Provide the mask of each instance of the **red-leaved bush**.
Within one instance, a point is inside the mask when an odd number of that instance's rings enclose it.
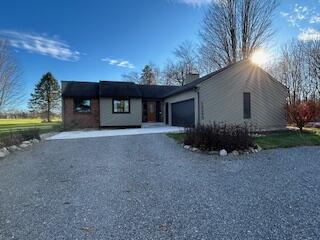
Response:
[[[319,113],[319,106],[320,105],[315,102],[310,100],[311,101],[308,101],[292,104],[286,106],[286,110],[289,118],[300,130],[302,132],[304,126],[309,122],[314,120],[318,117]]]

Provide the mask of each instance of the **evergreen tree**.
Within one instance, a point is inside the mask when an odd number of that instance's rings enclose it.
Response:
[[[155,74],[151,66],[149,65],[145,65],[144,70],[143,68],[142,73],[140,78],[140,82],[141,84],[150,85],[155,85],[156,83]]]
[[[60,104],[60,87],[58,82],[50,72],[49,72],[42,76],[41,80],[36,84],[34,91],[35,92],[31,94],[31,98],[29,101],[29,108],[31,112],[35,112],[43,114],[45,117],[46,121],[50,122],[52,113],[59,108]]]

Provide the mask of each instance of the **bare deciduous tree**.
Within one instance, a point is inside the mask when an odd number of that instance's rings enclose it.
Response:
[[[272,25],[273,14],[278,4],[278,0],[221,0],[217,1],[213,1],[206,13],[202,25],[202,29],[200,35],[202,42],[200,50],[201,54],[201,64],[206,72],[211,72],[217,68],[221,68],[238,60],[248,58],[257,49],[261,47],[270,39],[273,34]]]
[[[185,75],[184,71],[183,66],[178,63],[175,63],[170,60],[168,60],[164,70],[163,71],[162,75],[163,73],[164,84],[167,85],[184,85],[185,79]]]
[[[139,83],[140,82],[140,78],[139,73],[135,71],[130,71],[132,72],[122,74],[122,79],[129,82]]]
[[[198,64],[197,62],[198,58],[197,54],[197,50],[194,44],[190,41],[184,41],[173,51],[175,52],[173,52],[178,62],[181,63],[182,66],[183,64],[184,70],[187,74],[188,73],[198,72]]]
[[[21,91],[20,78],[20,71],[18,66],[9,49],[6,41],[0,39],[0,112],[7,108],[14,107],[19,104],[22,97]]]
[[[317,41],[313,41],[310,43],[309,44],[308,51],[310,58],[310,73],[314,80],[315,89],[316,89],[319,99],[320,97],[320,42],[319,40]]]
[[[281,51],[279,60],[270,68],[270,73],[281,82],[288,87],[290,93],[289,98],[289,102],[293,104],[303,100],[308,101],[306,100],[320,99],[320,75],[319,77],[320,69],[320,41],[311,42],[295,41],[291,41],[290,43],[285,45]]]
[[[198,60],[197,50],[193,43],[189,41],[185,41],[177,47],[174,51],[175,61],[168,60],[163,73],[163,77],[165,84],[170,85],[184,85],[186,79],[186,75],[192,73],[199,73]]]

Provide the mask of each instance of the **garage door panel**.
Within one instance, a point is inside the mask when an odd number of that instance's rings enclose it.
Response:
[[[190,126],[194,126],[195,119],[194,106],[194,99],[190,99],[188,100],[175,103],[172,103],[171,107],[172,119],[172,125],[175,126],[182,126],[186,127]]]

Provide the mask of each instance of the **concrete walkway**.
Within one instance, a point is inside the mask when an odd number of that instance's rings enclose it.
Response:
[[[57,140],[72,139],[91,138],[102,137],[123,136],[135,135],[148,134],[164,133],[177,132],[181,132],[185,129],[181,127],[165,126],[164,127],[140,128],[124,129],[108,130],[76,131],[62,132],[55,135],[51,137],[47,138],[47,140]]]

